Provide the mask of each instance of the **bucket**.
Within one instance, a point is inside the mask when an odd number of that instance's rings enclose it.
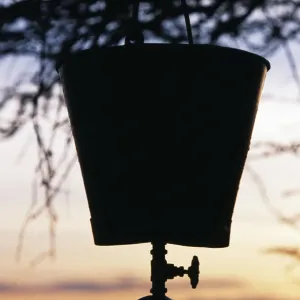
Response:
[[[95,245],[119,245],[144,243],[159,239],[171,244],[186,246],[215,248],[228,247],[230,240],[231,222],[240,181],[248,151],[260,96],[266,74],[270,67],[269,62],[260,56],[245,51],[212,45],[162,44],[136,44],[132,45],[93,49],[70,55],[62,60],[59,70],[89,206]]]

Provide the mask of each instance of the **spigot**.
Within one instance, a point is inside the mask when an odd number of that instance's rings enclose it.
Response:
[[[189,278],[190,278],[190,282],[193,289],[195,289],[197,287],[199,280],[199,276],[200,272],[199,267],[200,265],[199,260],[197,256],[193,256],[192,263],[191,261],[191,265],[188,269],[187,273]]]
[[[167,264],[166,267],[166,275],[167,279],[172,279],[177,276],[183,277],[186,273],[190,279],[190,282],[193,289],[197,287],[199,280],[199,275],[200,273],[199,268],[200,264],[197,256],[194,256],[191,263],[191,266],[186,270],[181,266],[182,267],[177,267],[172,264]]]

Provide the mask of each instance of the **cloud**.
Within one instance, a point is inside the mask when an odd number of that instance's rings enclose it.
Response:
[[[229,299],[234,300],[293,300],[290,298],[284,298],[280,297],[280,298],[273,295],[273,296],[255,295],[251,295],[253,296],[246,295],[248,296],[240,296],[232,298]],[[189,298],[185,300],[212,300],[210,299],[219,300],[228,300],[228,297],[216,296],[218,297],[209,298],[205,298],[201,297],[201,298],[195,297]]]
[[[3,282],[1,283],[0,281],[0,293],[9,292],[9,291],[14,290],[14,286],[11,284]]]
[[[214,289],[212,290],[219,289],[233,289],[231,288],[238,289],[244,288],[247,286],[247,282],[238,279],[232,278],[226,278],[220,277],[222,278],[214,278],[202,279],[200,278],[199,282],[199,286],[201,286],[201,289]]]
[[[151,282],[134,277],[126,276],[105,281],[105,280],[94,281],[88,280],[68,280],[49,283],[41,285],[10,284],[6,282],[0,282],[0,293],[20,293],[31,292],[54,293],[95,293],[99,294],[103,293],[123,292],[135,290],[140,290],[146,292],[151,288]],[[248,286],[246,282],[237,279],[227,278],[207,278],[201,279],[200,277],[198,288],[202,290],[213,290],[220,289],[218,290],[233,289],[242,289]],[[167,282],[167,286],[170,291],[175,290],[187,290],[191,289],[188,278],[182,278],[176,280]]]
[[[0,282],[0,294],[9,294],[22,293],[22,295],[36,293],[51,294],[72,293],[96,294],[98,295],[117,292],[141,291],[141,295],[149,293],[151,282],[146,280],[142,280],[135,277],[126,276],[105,281],[77,280],[68,280],[55,282],[42,285],[13,284],[5,282]],[[201,296],[197,297],[188,298],[185,300],[227,300],[229,297],[223,298],[222,292],[230,289],[237,290],[239,296],[231,299],[234,300],[290,300],[292,299],[276,298],[276,296],[252,295],[250,298],[248,294],[243,297],[243,293],[247,291],[243,289],[248,287],[247,282],[238,279],[221,277],[222,278],[200,278],[198,289]],[[176,292],[176,290],[189,290],[191,289],[188,278],[181,279],[167,282],[167,286],[170,293]],[[205,298],[202,294],[203,291],[216,292],[213,298]]]
[[[114,280],[108,281],[97,282],[87,281],[70,281],[58,282],[48,286],[47,289],[50,292],[69,292],[102,293],[125,291],[128,291],[138,289],[144,289],[146,290],[150,288],[151,283],[143,281],[139,279],[130,277],[121,277],[123,278],[118,278]]]
[[[138,289],[149,290],[151,286],[151,282],[144,281],[137,278],[129,277],[122,277],[107,281],[99,280],[99,282],[88,280],[67,280],[44,284],[31,285],[25,284],[16,284],[4,282],[0,282],[0,293],[28,293],[32,292],[53,293],[71,293],[75,292],[92,293],[99,293],[97,294],[122,291],[128,291]]]

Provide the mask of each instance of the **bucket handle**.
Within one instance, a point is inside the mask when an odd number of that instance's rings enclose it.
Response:
[[[133,0],[132,12],[131,21],[129,32],[125,38],[125,45],[136,44],[144,44],[144,36],[142,31],[139,27],[139,10],[140,0]],[[192,45],[194,44],[192,30],[190,19],[188,11],[188,6],[186,0],[181,0],[181,4],[183,9],[184,18],[185,20],[187,33],[188,41],[189,44]]]

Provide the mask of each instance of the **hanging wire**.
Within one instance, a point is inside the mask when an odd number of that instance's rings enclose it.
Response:
[[[135,0],[133,4],[132,11],[132,19],[137,22],[138,22],[139,18],[139,10],[140,2],[139,0]]]
[[[131,22],[130,26],[129,31],[125,39],[125,45],[131,44],[134,43],[139,43],[143,44],[144,42],[144,37],[142,31],[139,26],[139,12],[140,0],[133,0],[132,11]]]
[[[188,10],[188,6],[186,0],[181,0],[181,4],[183,8],[184,15],[186,26],[187,33],[188,39],[189,44],[192,45],[194,44],[192,30],[189,14]]]
[[[142,32],[140,28],[139,27],[139,10],[140,0],[133,0],[132,11],[131,22],[130,26],[129,31],[125,39],[125,45],[131,44],[135,42],[136,43],[144,43],[144,37]],[[188,6],[186,0],[181,0],[181,3],[185,20],[187,33],[188,41],[190,45],[194,45],[192,30],[189,13],[188,10]]]

